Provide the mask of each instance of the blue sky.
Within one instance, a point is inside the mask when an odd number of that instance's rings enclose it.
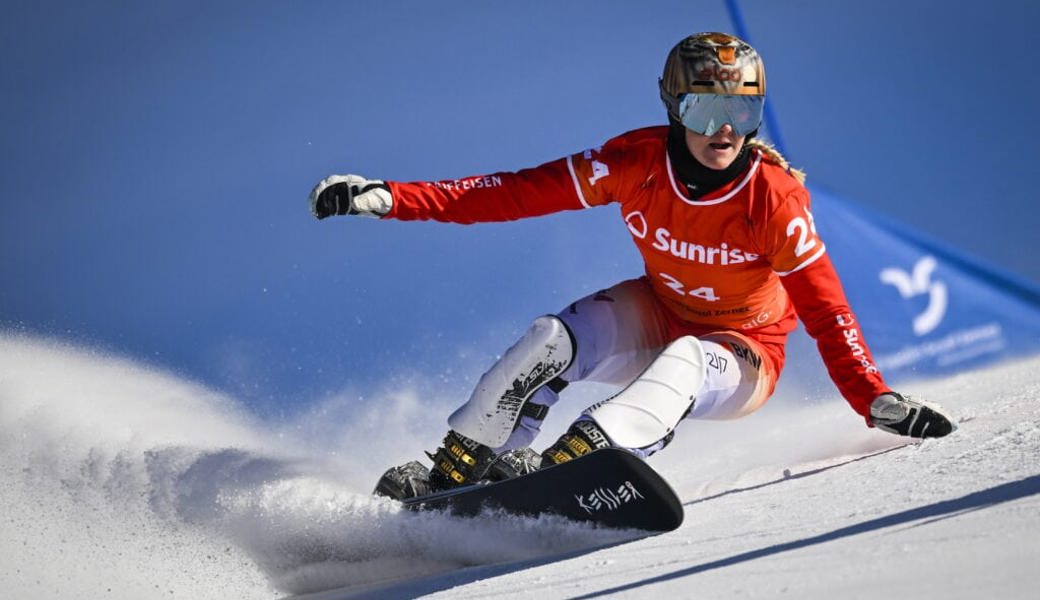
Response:
[[[341,219],[314,222],[306,208],[306,193],[325,174],[352,172],[399,181],[449,178],[531,166],[595,145],[623,131],[665,121],[655,83],[668,49],[689,32],[733,29],[721,2],[318,2],[128,3],[18,2],[6,6],[0,34],[0,327],[92,345],[156,364],[235,395],[265,414],[277,413],[346,385],[369,386],[424,373],[467,396],[473,378],[539,314],[555,311],[578,297],[640,273],[641,265],[614,208],[597,209],[508,224],[465,226]],[[753,43],[766,60],[769,99],[780,120],[789,159],[808,172],[810,182],[876,210],[1032,280],[1040,281],[1040,264],[1031,245],[1035,235],[1032,144],[1039,137],[1033,111],[1037,51],[1030,39],[1040,11],[1032,2],[993,1],[971,9],[937,1],[849,3],[845,2],[745,0],[742,5]]]

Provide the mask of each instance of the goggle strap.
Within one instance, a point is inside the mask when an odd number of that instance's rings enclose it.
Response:
[[[667,109],[669,114],[676,120],[680,120],[680,107],[681,101],[680,97],[671,94],[664,89],[663,78],[659,78],[659,83],[660,97]]]

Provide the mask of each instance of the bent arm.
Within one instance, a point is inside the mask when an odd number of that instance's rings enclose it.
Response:
[[[850,308],[838,276],[829,257],[825,254],[804,268],[781,277],[782,283],[791,298],[797,313],[810,336],[814,338],[829,374],[843,396],[856,412],[869,419],[871,403],[880,395],[889,391],[872,357],[858,322]]]

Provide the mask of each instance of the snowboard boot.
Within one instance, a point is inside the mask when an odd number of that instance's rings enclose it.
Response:
[[[483,478],[496,457],[492,449],[454,431],[449,431],[444,440],[443,446],[434,453],[428,455],[433,461],[434,465],[430,473],[429,480],[435,491],[442,490],[477,482]]]
[[[377,495],[387,496],[396,500],[402,500],[413,497],[425,495],[432,492],[429,469],[417,461],[412,461],[403,465],[394,467],[386,471],[378,482],[374,492]]]
[[[588,419],[581,419],[574,422],[564,434],[553,444],[542,453],[542,467],[565,462],[603,448],[611,447],[610,441],[595,421]]]
[[[502,481],[531,473],[540,469],[542,458],[535,451],[529,448],[521,448],[500,454],[491,464],[485,476],[488,481]]]

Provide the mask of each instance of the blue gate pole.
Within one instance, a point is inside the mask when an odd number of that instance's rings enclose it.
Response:
[[[767,129],[769,133],[769,137],[774,145],[784,156],[788,156],[786,148],[777,118],[771,102],[767,99],[764,106],[764,117]],[[738,0],[726,0],[727,8],[736,31],[736,35],[750,44],[754,46],[748,34],[746,26]]]

